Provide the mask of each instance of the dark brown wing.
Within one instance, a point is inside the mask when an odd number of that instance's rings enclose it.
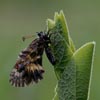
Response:
[[[29,85],[29,84],[34,82],[36,83],[43,78],[42,75],[44,73],[44,69],[42,67],[42,56],[44,49],[43,45],[40,45],[39,47],[39,41],[40,43],[39,39],[35,39],[29,46],[20,53],[17,61],[10,75],[10,82],[13,86],[18,87],[24,87],[25,85]]]

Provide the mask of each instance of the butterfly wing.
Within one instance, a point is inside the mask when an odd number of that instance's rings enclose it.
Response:
[[[42,46],[38,46],[39,41],[40,40],[36,39],[34,40],[33,40],[31,44],[24,50],[20,53],[17,61],[14,67],[11,72],[10,76],[10,80],[9,80],[11,84],[12,85],[16,87],[24,87],[25,85],[29,85],[30,83],[34,83],[34,82],[36,83],[43,78],[42,75],[44,72],[44,70],[42,66],[42,56],[44,48],[42,47],[43,48],[39,48]]]

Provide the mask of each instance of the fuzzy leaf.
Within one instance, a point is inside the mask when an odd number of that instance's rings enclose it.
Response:
[[[55,64],[54,66],[55,72],[57,76],[58,80],[60,78],[63,71],[66,66],[66,62],[68,62],[72,56],[74,51],[75,51],[75,48],[73,43],[69,35],[69,33],[65,18],[63,13],[61,10],[60,14],[56,13],[55,12],[54,21],[50,19],[47,20],[47,27],[48,25],[47,29],[51,31],[51,33],[53,33],[50,38],[51,40],[51,46],[53,47],[51,47],[54,54],[55,58],[57,62],[56,66]]]
[[[88,43],[83,46],[76,51],[75,52],[75,47],[71,38],[70,38],[68,29],[64,15],[62,11],[59,13],[61,14],[55,13],[54,21],[49,19],[47,22],[48,26],[48,30],[52,31],[51,32],[51,38],[50,36],[51,44],[51,48],[57,62],[54,66],[55,72],[58,79],[57,97],[58,98],[52,99],[54,100],[58,100],[59,97],[59,100],[88,100],[89,96],[89,91],[92,68],[93,60],[94,49],[95,43],[93,42]]]
[[[59,98],[59,100],[76,100],[76,71],[74,59],[71,59],[67,64],[65,69],[62,75],[62,76],[58,82],[58,91],[57,91]]]
[[[92,68],[90,67],[92,67],[93,59],[94,47],[95,43],[94,42],[90,42],[83,46],[75,52],[75,53],[72,58],[67,65],[67,66],[62,75],[62,77],[59,81],[58,86],[58,90],[59,100],[87,100],[89,92],[90,81],[91,77]]]

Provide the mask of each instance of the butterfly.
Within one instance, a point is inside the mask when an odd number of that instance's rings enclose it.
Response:
[[[34,39],[28,46],[28,47],[21,51],[21,53],[20,53],[16,62],[10,74],[10,78],[9,81],[11,84],[12,85],[16,87],[23,87],[28,85],[32,83],[39,83],[37,82],[43,79],[43,74],[45,71],[42,64],[42,58],[44,50],[45,52],[47,56],[47,57],[52,64],[54,65],[56,61],[51,49],[51,43],[50,36],[51,36],[49,32],[49,30],[47,33],[43,32],[37,32],[38,38]],[[27,37],[23,37],[23,40],[27,39],[25,38]]]

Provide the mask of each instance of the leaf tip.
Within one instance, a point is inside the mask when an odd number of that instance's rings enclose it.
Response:
[[[53,20],[49,19],[47,19],[46,22],[48,27],[47,28],[52,29],[54,27],[55,23]],[[48,30],[49,29],[47,29],[47,30]]]
[[[92,42],[95,47],[96,43],[96,42],[94,41]]]

